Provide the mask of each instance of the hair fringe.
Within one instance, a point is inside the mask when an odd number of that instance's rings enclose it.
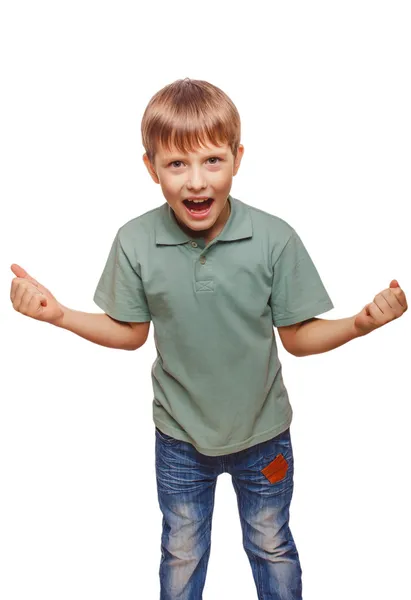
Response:
[[[230,98],[219,88],[206,81],[187,78],[177,80],[158,91],[150,100],[144,112],[141,125],[142,142],[150,162],[154,164],[155,155],[159,145],[169,151],[174,147],[182,153],[193,152],[209,143],[217,146],[227,143],[230,147],[234,156],[236,156],[241,137],[241,124],[238,110]]]

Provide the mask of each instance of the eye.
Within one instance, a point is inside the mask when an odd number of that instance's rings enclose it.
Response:
[[[179,168],[183,162],[179,160],[174,161],[170,162],[168,166],[174,167],[175,165],[175,168]],[[221,161],[223,160],[218,157],[210,157],[210,158],[206,160],[211,161],[216,161],[223,162]],[[214,165],[218,163],[217,162],[213,162],[210,164]]]

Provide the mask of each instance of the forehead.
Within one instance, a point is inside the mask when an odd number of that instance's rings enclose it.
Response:
[[[159,158],[164,159],[170,158],[176,155],[183,156],[207,156],[211,153],[215,152],[224,153],[228,152],[230,148],[229,144],[226,143],[218,145],[215,145],[211,143],[207,143],[207,145],[200,146],[193,151],[189,152],[183,152],[176,147],[172,145],[169,149],[162,146],[158,145],[156,152]]]

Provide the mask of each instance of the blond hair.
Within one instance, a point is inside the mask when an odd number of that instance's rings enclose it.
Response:
[[[183,153],[192,152],[210,142],[216,146],[226,143],[230,146],[232,153],[236,156],[240,140],[241,128],[240,117],[237,109],[229,97],[219,88],[205,81],[186,78],[177,80],[158,91],[150,100],[143,115],[141,126],[142,142],[150,162],[154,165],[154,157],[159,144],[169,152],[173,146]]]

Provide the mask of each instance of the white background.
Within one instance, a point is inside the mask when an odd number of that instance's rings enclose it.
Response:
[[[0,17],[1,91],[0,98],[1,140],[0,319],[1,323],[0,506],[0,595],[3,600],[158,599],[161,523],[155,480],[151,366],[156,357],[152,325],[147,345],[133,353],[95,345],[72,333],[29,318],[14,310],[10,301],[11,263],[17,263],[50,289],[65,306],[88,312],[101,312],[92,299],[115,233],[125,222],[165,202],[159,186],[154,185],[143,164],[140,126],[143,110],[154,93],[170,82],[186,77],[207,80],[225,90],[240,111],[245,154],[231,191],[233,196],[284,219],[297,230],[312,257],[336,308],[323,316],[332,320],[356,314],[395,278],[411,297],[409,226],[411,109],[411,18],[409,2],[352,1],[179,3],[82,2],[11,2],[2,4]],[[410,412],[409,353],[410,311],[400,319],[327,353],[297,359],[284,351],[277,335],[284,379],[295,414],[291,429],[295,462],[295,485],[290,524],[301,557],[304,600],[406,599],[409,592],[410,489],[408,484]],[[228,473],[218,478],[213,524],[211,555],[203,598],[251,600],[257,597],[247,556],[244,551],[234,490]]]

